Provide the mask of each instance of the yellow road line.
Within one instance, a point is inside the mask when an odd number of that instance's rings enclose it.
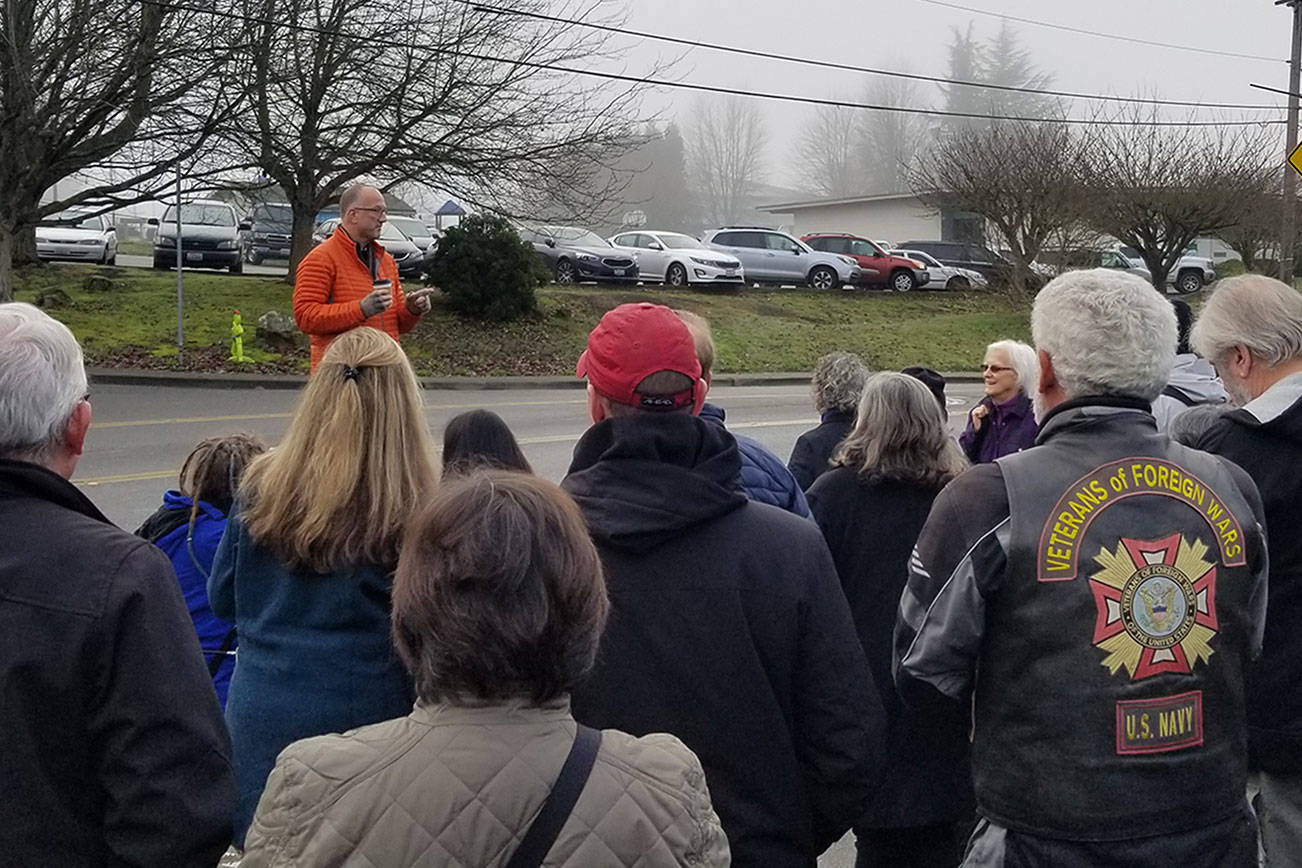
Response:
[[[73,480],[74,484],[87,487],[148,481],[174,477],[179,468],[163,470],[154,470]],[[804,427],[812,424],[808,418],[801,419],[746,422],[730,424],[729,430],[780,427]],[[518,441],[521,445],[540,445],[571,442],[577,442],[583,431],[578,432],[523,438]]]
[[[216,416],[186,417],[98,422],[92,423],[92,430],[151,426],[284,419],[292,417],[290,412],[239,414]],[[586,398],[571,399],[531,400],[492,403],[476,402],[426,405],[424,409],[430,411],[469,409],[559,405],[581,405],[586,403]],[[734,401],[803,397],[803,395],[763,395],[729,396],[728,401],[731,405]]]

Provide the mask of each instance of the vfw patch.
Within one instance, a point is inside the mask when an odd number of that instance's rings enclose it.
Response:
[[[1114,675],[1124,667],[1133,682],[1163,673],[1189,674],[1198,662],[1206,663],[1214,653],[1210,643],[1218,631],[1215,603],[1216,567],[1207,557],[1208,545],[1197,539],[1190,541],[1178,534],[1152,541],[1121,538],[1114,552],[1104,546],[1093,560],[1098,568],[1088,580],[1097,611],[1093,642],[1105,654],[1102,663]]]

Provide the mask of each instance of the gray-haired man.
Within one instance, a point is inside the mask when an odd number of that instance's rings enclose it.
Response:
[[[1247,471],[1261,491],[1270,546],[1270,594],[1262,656],[1250,673],[1247,692],[1250,759],[1261,792],[1256,801],[1267,863],[1272,866],[1302,866],[1302,694],[1297,685],[1302,673],[1302,536],[1296,525],[1302,514],[1302,294],[1280,282],[1257,274],[1223,280],[1206,303],[1190,338],[1202,356],[1213,362],[1238,409],[1225,414],[1195,443],[1198,447],[1230,459]]]
[[[235,797],[228,738],[191,622],[169,563],[157,548],[113,526],[68,479],[77,465],[92,418],[80,347],[67,328],[29,304],[0,304],[0,734],[0,777],[5,791],[0,803],[0,863],[16,865],[214,865],[230,841]]]
[[[1256,828],[1244,798],[1247,770],[1243,669],[1260,645],[1267,567],[1259,496],[1250,478],[1230,462],[1174,443],[1158,431],[1149,406],[1169,379],[1176,341],[1175,315],[1165,299],[1141,279],[1100,269],[1061,275],[1038,294],[1031,317],[1040,370],[1037,403],[1042,425],[1035,447],[971,469],[941,492],[918,541],[896,629],[896,680],[905,699],[973,716],[973,770],[980,818],[965,866],[1163,864],[1211,868],[1249,868],[1256,864]]]

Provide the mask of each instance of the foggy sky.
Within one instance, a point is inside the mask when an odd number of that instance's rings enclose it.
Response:
[[[1271,0],[1093,0],[1087,3],[1038,0],[954,0],[962,5],[1081,28],[1203,48],[1277,57],[1279,62],[1231,58],[1122,42],[1012,23],[1039,68],[1054,73],[1054,89],[1175,99],[1279,105],[1282,119],[1284,97],[1249,88],[1249,81],[1286,89],[1291,14]],[[946,76],[951,27],[974,23],[978,37],[994,36],[1001,19],[926,4],[916,0],[802,0],[629,0],[627,27],[650,32],[847,63]],[[692,49],[673,67],[676,77],[688,81],[737,88],[859,100],[870,76]],[[772,140],[768,156],[774,182],[795,185],[791,164],[796,134],[813,107],[764,101]],[[655,59],[679,56],[683,48],[624,38],[623,68],[631,73],[645,71]],[[653,93],[646,105],[682,122],[688,117],[698,96],[683,91]],[[935,85],[919,84],[919,96],[939,108],[944,100]],[[1203,113],[1201,117],[1268,117],[1271,113]],[[1090,104],[1075,103],[1073,116],[1088,115]],[[1173,108],[1171,118],[1188,117],[1186,110]]]

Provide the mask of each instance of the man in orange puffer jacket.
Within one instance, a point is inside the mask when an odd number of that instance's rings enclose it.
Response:
[[[377,243],[387,214],[383,194],[376,188],[366,185],[355,185],[344,190],[340,200],[340,225],[331,236],[307,254],[298,266],[293,293],[293,310],[297,326],[310,337],[311,368],[313,372],[327,347],[336,335],[363,325],[383,330],[395,339],[412,328],[430,308],[429,288],[403,295],[395,259]],[[389,281],[389,286],[376,286],[376,281]]]

